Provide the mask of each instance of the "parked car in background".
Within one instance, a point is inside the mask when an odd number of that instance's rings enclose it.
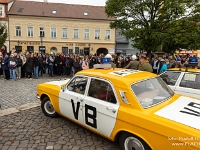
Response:
[[[197,98],[200,98],[200,69],[188,69],[184,68],[178,69],[180,68],[172,68],[174,69],[170,69],[161,74],[160,76],[165,82],[165,83],[169,85],[169,86],[175,93],[180,94]]]

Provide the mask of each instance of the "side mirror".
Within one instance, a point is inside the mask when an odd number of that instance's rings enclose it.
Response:
[[[66,89],[66,86],[64,85],[65,86],[61,86],[61,89],[63,93]]]

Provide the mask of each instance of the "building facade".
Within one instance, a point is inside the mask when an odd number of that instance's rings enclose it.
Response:
[[[114,53],[115,47],[115,30],[109,27],[111,21],[115,20],[112,18],[108,18],[104,11],[104,7],[98,6],[77,5],[65,4],[49,3],[41,2],[19,1],[15,1],[12,6],[8,14],[9,18],[10,42],[11,50],[15,51],[26,51],[36,52],[51,53],[49,52],[59,53],[64,52],[62,53],[68,54],[73,53],[78,54],[78,53],[87,55],[96,53],[98,54],[103,53],[105,54],[110,53]]]
[[[116,53],[126,55],[132,55],[137,53],[138,52],[140,51],[132,46],[133,42],[129,39],[128,39],[124,36],[120,34],[120,30],[116,30]]]
[[[9,33],[8,18],[7,13],[9,10],[13,2],[14,1],[8,0],[0,0],[0,23],[6,26],[7,30],[8,34]],[[8,37],[5,42],[3,47],[2,48],[3,49],[5,49],[5,51],[9,51],[10,48],[9,43],[9,37]],[[0,48],[1,49],[1,46]]]

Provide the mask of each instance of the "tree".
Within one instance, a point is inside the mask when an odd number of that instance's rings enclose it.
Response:
[[[0,48],[3,46],[7,38],[8,33],[7,35],[7,29],[6,25],[2,24],[0,24]]]
[[[171,26],[167,31],[166,29],[166,34],[165,38],[163,42],[163,51],[168,52],[172,52],[179,48],[192,49],[200,49],[200,28],[198,24],[197,25],[197,21],[192,18],[188,18],[186,19],[181,19],[177,21],[171,22]]]
[[[174,26],[172,24],[180,20],[184,20],[184,19],[189,17],[196,16],[196,19],[199,18],[197,14],[198,14],[200,9],[199,0],[107,0],[105,8],[105,11],[109,17],[114,17],[117,19],[109,24],[111,28],[121,29],[121,34],[125,35],[128,38],[133,40],[134,42],[133,46],[141,50],[145,50],[149,53],[152,51],[157,51],[159,46],[168,43],[165,41],[169,40],[170,34],[167,30],[173,31]]]

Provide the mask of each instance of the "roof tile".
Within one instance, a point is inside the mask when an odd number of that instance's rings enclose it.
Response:
[[[0,0],[0,3],[8,3],[12,1],[13,0]]]
[[[109,18],[105,12],[104,6],[100,6],[80,5],[69,4],[57,3],[51,3],[43,2],[23,1],[15,1],[13,4],[13,5],[8,13],[8,15],[18,15],[31,16],[50,17],[69,18],[84,19],[88,19],[107,20],[115,20],[115,18]],[[18,12],[19,8],[23,8],[22,12]],[[56,10],[56,14],[52,14],[53,9],[54,10]],[[84,15],[84,11],[88,13],[88,15]]]

